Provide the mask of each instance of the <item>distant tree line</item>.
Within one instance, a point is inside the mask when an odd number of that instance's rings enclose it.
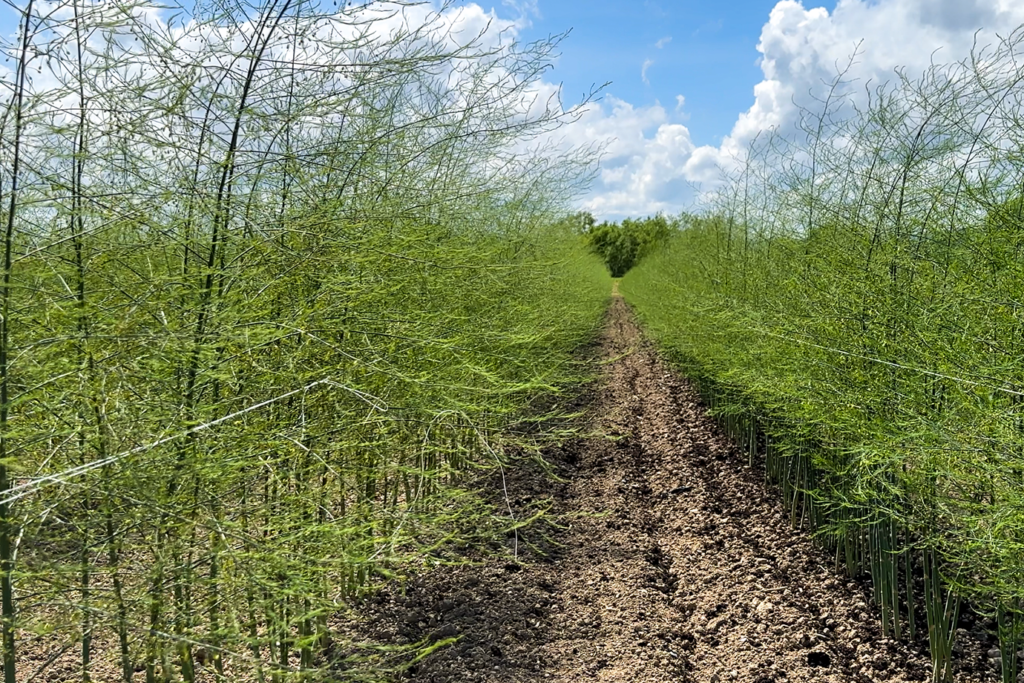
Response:
[[[677,227],[679,219],[670,219],[661,214],[640,219],[625,219],[620,223],[603,222],[597,225],[593,216],[585,211],[573,216],[574,227],[583,235],[588,247],[604,260],[613,277],[621,277],[649,254],[665,243]]]

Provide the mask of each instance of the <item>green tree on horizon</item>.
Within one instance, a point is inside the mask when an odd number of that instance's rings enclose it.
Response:
[[[640,219],[625,219],[620,223],[603,222],[589,229],[585,234],[586,245],[604,260],[613,278],[619,278],[635,266],[645,257],[667,241],[675,228],[675,223],[661,214]]]

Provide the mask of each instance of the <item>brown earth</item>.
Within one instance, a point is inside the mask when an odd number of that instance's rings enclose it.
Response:
[[[711,420],[692,387],[672,373],[641,335],[627,305],[615,296],[602,340],[603,376],[591,399],[589,434],[546,454],[558,477],[527,466],[507,472],[508,504],[516,511],[550,498],[549,526],[536,524],[516,537],[518,562],[509,553],[483,558],[472,564],[431,570],[404,587],[392,586],[365,606],[362,636],[393,644],[459,638],[410,667],[406,678],[425,683],[468,681],[629,681],[633,682],[924,681],[931,676],[926,647],[884,640],[866,587],[835,572],[832,562],[804,531],[791,529],[776,492],[765,488],[763,473],[751,468]],[[961,636],[958,681],[997,681],[981,626],[967,616]]]

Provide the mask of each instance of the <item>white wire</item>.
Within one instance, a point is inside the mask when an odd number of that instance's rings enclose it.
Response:
[[[328,378],[324,378],[270,399],[265,400],[216,419],[137,447],[57,473],[38,478],[10,488],[0,496],[0,505],[8,504],[33,493],[50,484],[60,483],[106,466],[128,457],[205,430],[300,393],[307,392],[318,386],[323,385],[347,390],[379,410],[386,410],[387,406],[379,399],[365,392],[346,386]]]

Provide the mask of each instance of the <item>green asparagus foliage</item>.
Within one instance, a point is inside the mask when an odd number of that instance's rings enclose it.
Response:
[[[369,655],[358,665],[339,661],[353,648],[333,641],[338,620],[375,583],[456,558],[454,547],[499,539],[522,521],[484,503],[477,489],[512,441],[529,448],[544,435],[530,426],[560,414],[558,394],[584,372],[571,353],[594,334],[610,289],[608,276],[570,230],[552,222],[592,172],[592,154],[544,146],[543,137],[580,113],[536,96],[535,86],[552,59],[559,38],[522,47],[505,35],[457,30],[431,8],[392,2],[340,9],[291,0],[159,8],[139,3],[72,1],[13,7],[21,26],[17,41],[0,47],[11,58],[0,116],[0,196],[4,209],[4,259],[0,299],[0,558],[4,676],[8,683],[61,670],[87,680],[354,680],[398,661]]]
[[[621,287],[655,337],[692,378],[729,433],[763,459],[767,477],[780,487],[794,524],[813,529],[851,575],[870,574],[884,632],[894,637],[914,637],[926,626],[937,681],[952,680],[952,652],[962,601],[992,618],[1002,645],[1004,682],[1017,680],[1024,582],[1024,367],[1020,351],[1024,336],[1024,166],[1021,162],[1024,79],[1020,58],[1024,32],[1016,31],[995,47],[978,50],[966,63],[934,67],[916,81],[900,73],[893,83],[872,87],[865,105],[840,73],[820,110],[803,114],[801,140],[772,135],[759,141],[704,215],[686,218],[680,234],[625,277]]]

